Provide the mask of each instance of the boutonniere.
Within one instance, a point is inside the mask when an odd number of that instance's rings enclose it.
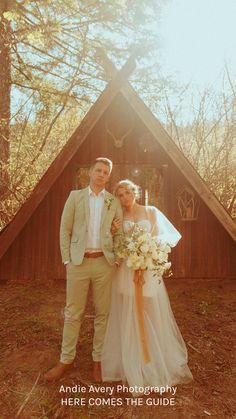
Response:
[[[110,210],[112,203],[114,199],[112,198],[106,198],[104,202],[108,210]]]

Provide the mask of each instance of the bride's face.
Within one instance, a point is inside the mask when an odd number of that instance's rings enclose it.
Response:
[[[126,208],[130,208],[134,205],[135,201],[135,196],[134,192],[130,189],[122,187],[120,187],[117,191],[116,195],[118,199],[119,199],[122,206],[122,207]]]

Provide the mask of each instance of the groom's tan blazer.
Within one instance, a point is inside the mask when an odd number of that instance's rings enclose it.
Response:
[[[89,217],[89,191],[88,187],[84,189],[71,191],[71,192],[67,200],[62,214],[60,230],[60,246],[63,263],[70,260],[74,265],[80,265],[83,261],[85,250],[87,237]],[[111,231],[111,226],[113,219],[117,217],[122,218],[122,211],[120,203],[118,199],[108,192],[105,192],[104,206],[102,211],[100,231],[101,245],[103,253],[109,264],[113,265],[115,262],[115,258],[113,250],[113,238]],[[122,231],[118,230],[114,237],[114,241]]]

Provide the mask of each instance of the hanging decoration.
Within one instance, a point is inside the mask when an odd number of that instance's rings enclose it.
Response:
[[[178,206],[180,212],[181,218],[184,221],[191,221],[196,220],[198,219],[199,211],[199,200],[196,195],[196,194],[188,185],[184,185],[179,192],[177,196]]]
[[[110,127],[109,124],[108,119],[105,120],[105,128],[106,132],[110,135],[113,140],[115,145],[117,148],[121,148],[123,145],[124,141],[132,132],[134,128],[134,116],[132,116],[129,120],[128,126],[124,128],[123,124],[120,124],[119,128],[115,130],[114,128],[116,124],[110,122]],[[122,131],[120,130],[120,126],[122,127]]]

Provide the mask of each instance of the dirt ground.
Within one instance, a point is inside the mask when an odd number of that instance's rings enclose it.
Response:
[[[93,310],[91,298],[89,298],[77,351],[76,368],[58,382],[47,384],[43,378],[43,373],[57,361],[59,357],[63,319],[62,313],[65,297],[65,281],[53,281],[46,284],[39,282],[0,282],[0,343],[1,347],[0,394],[0,418],[40,419],[55,418],[71,419],[78,418],[85,419],[120,418],[131,419],[141,418],[180,419],[203,418],[236,419],[235,382],[236,368],[233,362],[235,357],[235,315],[236,309],[235,300],[236,280],[187,280],[169,279],[165,281],[169,294],[173,311],[188,348],[189,356],[189,365],[195,380],[189,384],[178,386],[174,399],[174,405],[170,405],[171,394],[167,393],[161,397],[156,393],[142,397],[139,405],[135,405],[129,393],[118,393],[115,384],[113,396],[108,394],[108,387],[111,383],[106,384],[107,391],[103,394],[101,385],[95,385],[98,393],[91,391],[92,379],[92,368],[91,353],[93,329]],[[61,386],[73,388],[75,393],[60,392]],[[62,405],[64,399],[69,403],[78,403],[79,405]]]

